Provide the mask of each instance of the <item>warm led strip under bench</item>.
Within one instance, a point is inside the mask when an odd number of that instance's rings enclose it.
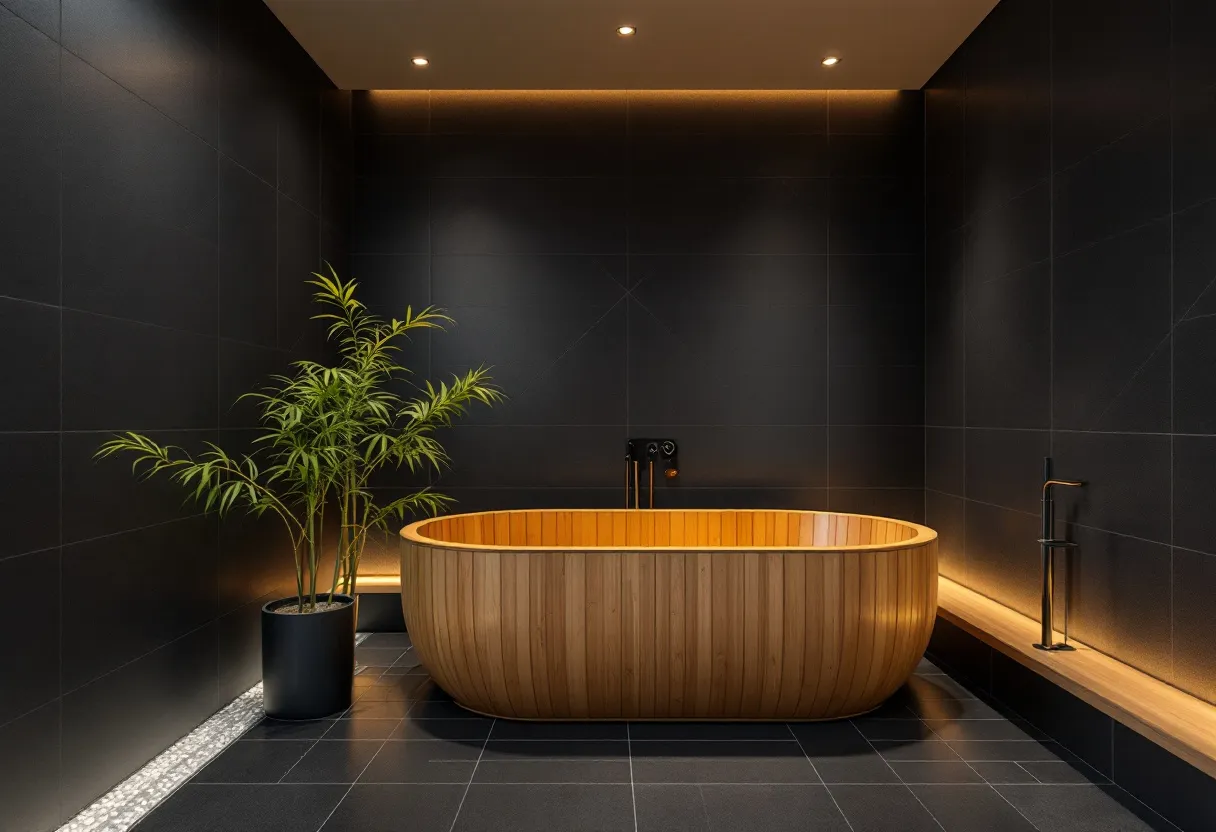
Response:
[[[1044,652],[1031,646],[1041,638],[1038,622],[941,576],[939,580],[939,616],[1040,675],[1095,708],[1208,774],[1216,778],[1216,707],[1094,649],[1070,639],[1075,652]]]

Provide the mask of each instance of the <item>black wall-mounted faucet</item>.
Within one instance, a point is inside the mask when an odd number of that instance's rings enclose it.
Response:
[[[640,466],[643,458],[647,466],[648,492],[648,508],[654,508],[654,470],[657,463],[665,462],[664,475],[667,479],[672,479],[679,475],[677,442],[670,439],[647,439],[635,438],[627,441],[626,450],[626,478],[625,507],[630,507],[629,491],[632,483],[633,495],[633,508],[640,508]]]

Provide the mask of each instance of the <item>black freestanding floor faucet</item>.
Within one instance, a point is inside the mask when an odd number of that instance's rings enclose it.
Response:
[[[1041,640],[1032,646],[1042,650],[1055,651],[1074,649],[1067,642],[1067,633],[1063,643],[1055,643],[1053,633],[1054,603],[1054,552],[1058,549],[1074,548],[1077,543],[1054,538],[1054,500],[1051,489],[1055,486],[1080,487],[1085,484],[1080,481],[1053,479],[1052,474],[1052,460],[1048,456],[1044,461],[1044,481],[1042,487],[1041,506],[1042,518],[1041,537],[1038,541],[1041,548],[1042,570],[1041,625]]]

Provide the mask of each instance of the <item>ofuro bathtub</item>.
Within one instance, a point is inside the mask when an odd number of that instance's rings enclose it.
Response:
[[[859,515],[793,511],[529,510],[456,515],[415,523],[402,530],[401,569],[402,604],[408,630],[422,664],[455,700],[471,710],[503,718],[542,720],[688,719],[707,720],[814,720],[853,716],[876,708],[908,679],[925,649],[935,620],[937,595],[937,534],[931,529],[907,522]]]

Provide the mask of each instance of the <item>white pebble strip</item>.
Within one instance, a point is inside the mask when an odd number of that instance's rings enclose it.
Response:
[[[241,736],[263,718],[263,688],[259,682],[186,736],[60,827],[58,832],[126,832],[214,758],[221,751]],[[357,634],[356,645],[365,640],[368,634]]]

